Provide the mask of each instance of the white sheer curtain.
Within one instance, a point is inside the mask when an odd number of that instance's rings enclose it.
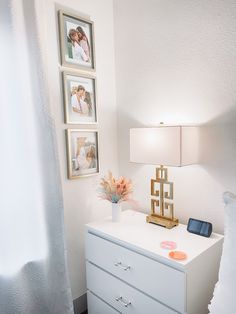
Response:
[[[47,92],[43,70],[39,36],[37,30],[37,17],[35,13],[34,0],[0,0],[0,165],[0,314],[62,314],[73,313],[70,288],[67,274],[63,224],[63,208],[57,158],[53,124],[48,111]]]

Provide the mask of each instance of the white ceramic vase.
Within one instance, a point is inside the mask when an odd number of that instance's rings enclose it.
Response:
[[[112,203],[112,221],[115,222],[119,222],[121,219],[121,203]]]

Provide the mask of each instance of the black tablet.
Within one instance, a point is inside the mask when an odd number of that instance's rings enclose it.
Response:
[[[192,233],[206,237],[210,237],[210,236],[212,232],[212,224],[208,222],[195,219],[191,218],[190,218],[188,222],[187,230]]]

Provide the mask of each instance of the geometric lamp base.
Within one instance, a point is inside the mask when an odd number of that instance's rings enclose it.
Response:
[[[175,218],[173,219],[166,217],[161,216],[156,214],[151,214],[147,216],[146,217],[146,222],[149,223],[153,223],[159,225],[160,225],[169,229],[173,228],[173,227],[178,225],[179,223],[178,219]]]

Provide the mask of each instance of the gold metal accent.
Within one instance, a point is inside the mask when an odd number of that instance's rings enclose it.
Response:
[[[152,223],[160,225],[170,229],[178,225],[179,222],[178,219],[174,218],[174,210],[173,199],[173,182],[168,182],[168,169],[161,165],[160,167],[156,168],[156,179],[151,179],[151,195],[157,197],[151,199],[151,214],[146,217],[146,221],[149,223]],[[156,209],[159,209],[159,214],[156,213]],[[158,185],[158,188],[155,186]],[[168,186],[168,190],[166,190]]]

